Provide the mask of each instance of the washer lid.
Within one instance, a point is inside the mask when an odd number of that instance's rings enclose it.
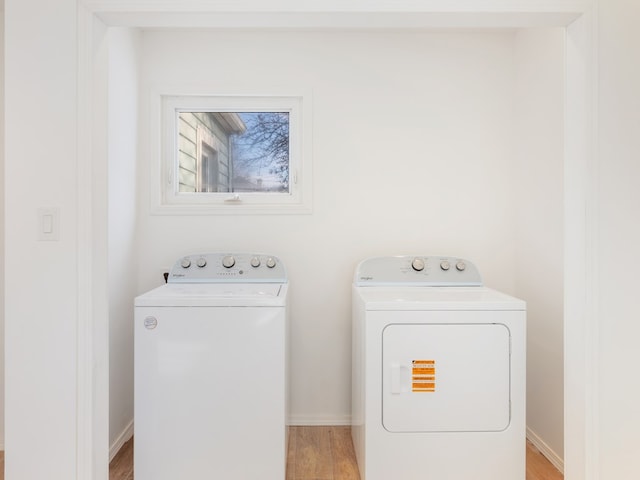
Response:
[[[168,307],[173,306],[196,307],[222,307],[226,306],[239,307],[278,307],[285,306],[288,287],[287,283],[204,283],[187,284],[175,283],[169,283],[136,297],[134,306],[151,306]]]

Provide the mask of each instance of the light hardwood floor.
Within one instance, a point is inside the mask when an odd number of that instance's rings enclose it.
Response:
[[[360,480],[350,435],[350,427],[338,426],[316,427],[297,427],[290,427],[290,438],[288,455],[286,480]],[[539,452],[531,444],[527,442],[527,457],[526,480],[563,480],[563,475]],[[112,461],[110,467],[110,480],[133,480],[133,440],[129,440]]]

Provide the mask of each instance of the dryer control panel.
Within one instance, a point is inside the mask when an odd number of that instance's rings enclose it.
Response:
[[[271,255],[248,253],[231,253],[226,252],[222,253],[193,254],[185,256],[176,261],[168,275],[167,283],[224,283],[228,282],[257,283],[285,283],[287,279],[286,271],[284,265],[278,257]]]
[[[354,284],[360,286],[482,286],[482,281],[479,271],[471,261],[457,257],[431,256],[414,256],[406,255],[401,256],[375,257],[363,260],[356,269]]]

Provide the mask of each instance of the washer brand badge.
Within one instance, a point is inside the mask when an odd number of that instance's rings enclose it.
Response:
[[[365,281],[373,280],[373,277],[371,276],[362,276],[361,275],[360,280]]]
[[[144,323],[145,328],[151,330],[156,328],[158,323],[156,318],[152,316],[150,316],[145,318]]]

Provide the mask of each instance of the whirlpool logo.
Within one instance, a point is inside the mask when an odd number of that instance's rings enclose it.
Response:
[[[144,327],[147,329],[152,330],[156,328],[158,323],[158,322],[156,318],[157,317],[149,316],[144,319]]]

